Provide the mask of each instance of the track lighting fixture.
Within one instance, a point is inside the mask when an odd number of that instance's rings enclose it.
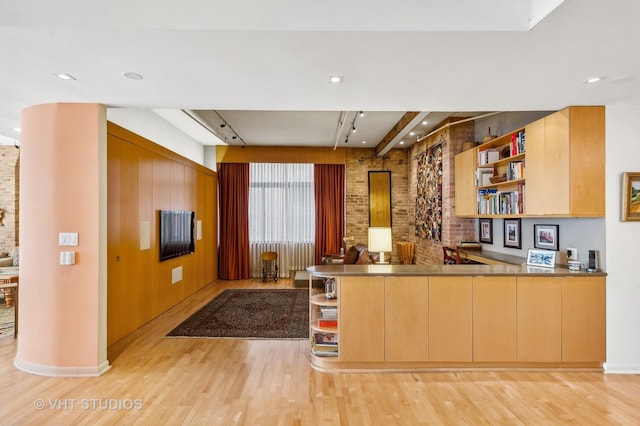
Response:
[[[356,126],[352,127],[352,132],[355,133],[356,131],[356,127],[354,127]]]
[[[364,112],[362,111],[360,111],[359,114],[360,117],[363,117],[364,116]]]

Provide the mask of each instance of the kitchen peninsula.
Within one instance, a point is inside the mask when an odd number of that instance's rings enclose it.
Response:
[[[334,372],[361,371],[431,371],[462,369],[578,369],[601,371],[605,356],[605,273],[574,272],[564,268],[544,268],[521,265],[318,265],[309,267],[311,364],[317,370]],[[334,280],[337,299],[326,299],[325,294],[311,285],[311,279]],[[338,317],[329,327],[320,320],[327,311]]]

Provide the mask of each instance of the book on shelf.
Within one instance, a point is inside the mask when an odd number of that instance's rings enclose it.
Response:
[[[508,163],[506,172],[506,176],[507,180],[512,180],[523,179],[525,176],[525,161],[514,161]]]
[[[338,320],[336,319],[332,319],[318,318],[318,326],[327,328],[336,327],[338,326]]]
[[[524,183],[519,183],[517,189],[513,191],[498,191],[494,189],[481,189],[477,191],[478,207],[478,214],[485,214],[507,215],[520,214],[524,214]]]
[[[491,167],[480,167],[476,169],[476,177],[475,175],[476,182],[476,186],[485,186],[491,184],[490,178],[494,176],[494,169]]]
[[[510,152],[511,156],[517,155],[525,152],[525,131],[520,131],[511,135]]]
[[[335,306],[321,306],[320,311],[321,309],[321,317],[325,319],[337,319],[337,307]]]
[[[311,351],[314,356],[325,357],[335,357],[339,356],[337,351],[327,351],[318,349],[314,349],[312,346]]]
[[[312,343],[319,344],[337,345],[338,343],[338,339],[337,335],[338,334],[332,333],[315,332],[313,335],[313,339]]]
[[[483,165],[489,164],[498,161],[500,158],[500,151],[497,149],[492,148],[484,150],[478,152],[478,164]]]

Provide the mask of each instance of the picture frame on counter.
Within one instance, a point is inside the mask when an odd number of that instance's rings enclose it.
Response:
[[[537,249],[529,249],[527,256],[527,265],[532,266],[550,268],[555,268],[555,263],[556,251],[551,250]]]
[[[493,244],[493,218],[479,218],[479,242],[489,244]]]
[[[503,244],[504,247],[512,248],[521,249],[521,218],[515,219],[504,219],[504,223]]]
[[[558,251],[559,249],[559,225],[533,224],[534,248],[551,250]]]

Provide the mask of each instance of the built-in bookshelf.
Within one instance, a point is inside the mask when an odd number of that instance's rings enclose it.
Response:
[[[323,278],[324,284],[324,289],[318,289],[311,285],[312,276],[310,282],[309,288],[310,294],[309,331],[311,355],[317,357],[333,357],[337,358],[339,355],[339,304],[337,296],[338,292],[339,278]]]
[[[524,127],[477,146],[477,162],[475,172],[477,215],[498,215],[505,216],[526,214],[524,201],[525,193],[525,158],[526,144]]]

